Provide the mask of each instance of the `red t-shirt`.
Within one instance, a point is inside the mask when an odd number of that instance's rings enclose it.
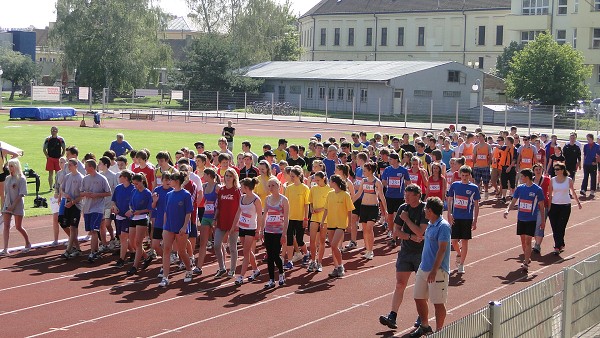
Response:
[[[155,172],[154,168],[153,168],[148,165],[146,167],[142,168],[138,166],[131,170],[135,173],[144,173],[146,177],[148,185],[148,189],[153,192],[155,180]]]
[[[190,180],[183,188],[188,191],[191,195],[192,201],[192,205],[196,205],[197,190],[197,186],[194,182]],[[197,224],[196,218],[197,220],[197,208],[194,207],[191,214],[191,221],[192,225]]]
[[[551,180],[549,176],[544,175],[543,174],[542,179],[540,186],[542,188],[545,199],[544,200],[544,204],[547,209],[549,206],[549,186],[551,182]],[[533,182],[537,184],[538,180],[536,178]]]
[[[218,213],[217,226],[220,230],[227,231],[232,228],[234,219],[236,214],[239,207],[241,195],[241,190],[237,188],[233,187],[228,189],[224,185],[217,193],[217,201],[216,206]]]

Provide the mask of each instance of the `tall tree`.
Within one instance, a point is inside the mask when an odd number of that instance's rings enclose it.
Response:
[[[13,101],[15,92],[19,85],[26,83],[35,78],[39,73],[39,69],[36,64],[32,61],[31,57],[7,48],[0,48],[0,67],[2,68],[3,72],[2,78],[10,81],[12,86],[9,101]]]
[[[503,79],[506,79],[511,70],[510,63],[512,59],[515,54],[523,49],[524,45],[515,41],[511,41],[508,47],[504,47],[503,53],[497,57],[496,70],[495,75]]]
[[[507,85],[507,95],[514,98],[524,98],[528,100],[539,100],[545,104],[554,104],[558,105],[572,103],[579,99],[588,98],[590,93],[585,80],[591,77],[591,67],[585,65],[583,55],[568,44],[559,45],[549,33],[542,33],[524,47],[522,51],[516,53],[510,63],[511,70],[508,74],[506,81]]]
[[[238,18],[242,13],[248,1],[249,0],[186,0],[186,4],[190,10],[189,17],[200,26],[201,31],[211,34],[216,33],[229,33],[233,31],[236,26]]]
[[[169,48],[158,40],[158,32],[166,24],[166,15],[157,7],[153,7],[151,0],[58,0],[56,5],[57,13],[57,23],[51,31],[52,40],[64,51],[64,67],[70,70],[78,68],[78,85],[119,90],[128,90],[146,85],[149,81],[151,72],[155,69],[169,67],[172,62]]]

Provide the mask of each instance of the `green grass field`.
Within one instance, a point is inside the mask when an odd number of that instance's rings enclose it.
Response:
[[[121,132],[125,134],[125,138],[135,149],[144,148],[150,149],[152,162],[155,162],[154,155],[161,150],[169,150],[173,156],[175,151],[183,147],[193,148],[194,141],[202,140],[205,144],[207,150],[217,149],[217,139],[221,136],[217,134],[201,134],[190,132],[164,132],[102,128],[80,128],[78,120],[73,120],[73,127],[59,127],[59,135],[65,139],[67,146],[76,145],[80,153],[80,159],[85,154],[91,152],[99,158],[102,153],[109,148],[110,144],[115,138],[116,133]],[[52,196],[47,181],[48,174],[45,170],[45,157],[42,151],[43,140],[49,135],[50,127],[47,125],[37,124],[32,121],[9,121],[7,115],[0,115],[0,124],[1,134],[0,141],[6,142],[24,150],[24,156],[20,159],[23,167],[26,163],[40,175],[41,184],[40,195],[48,199]],[[35,189],[34,184],[28,184],[28,194],[25,201],[26,209],[26,216],[50,215],[50,208],[33,208],[33,201],[35,197]],[[260,152],[263,143],[277,144],[278,137],[273,136],[269,137],[236,137],[236,151],[242,150],[240,144],[245,138],[252,142],[254,152]],[[288,138],[290,144],[302,142],[306,143],[305,139]]]

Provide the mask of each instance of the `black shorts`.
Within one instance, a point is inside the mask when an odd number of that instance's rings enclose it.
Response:
[[[81,217],[81,212],[80,210],[77,206],[73,206],[69,208],[65,207],[63,218],[61,223],[61,227],[63,228],[72,227],[78,227]]]
[[[203,217],[205,211],[205,207],[198,207],[197,210],[197,215],[199,220],[201,220]]]
[[[362,223],[371,222],[375,222],[378,220],[379,216],[379,206],[377,205],[361,205],[360,218],[359,222]]]
[[[517,223],[517,235],[525,235],[529,236],[534,237],[536,228],[536,221],[524,221],[518,220]]]
[[[198,229],[196,224],[192,223],[191,222],[190,229],[190,230],[188,234],[188,238],[197,238],[198,236]]]
[[[362,203],[362,199],[360,198],[353,203],[355,208],[356,209],[352,210],[352,214],[356,215],[360,215],[360,211]]]
[[[304,233],[303,221],[299,220],[289,220],[286,236],[287,244],[288,246],[292,246],[295,237],[297,243],[300,248],[305,244],[303,239]]]
[[[160,228],[154,227],[152,231],[152,239],[155,240],[162,240],[163,238],[163,234],[162,236],[163,230],[164,229]]]
[[[120,235],[121,233],[125,233],[127,234],[129,233],[129,229],[131,225],[131,219],[127,218],[120,220],[115,220],[115,225],[117,234]]]
[[[256,229],[251,229],[253,230],[239,228],[239,237],[243,237],[248,236],[255,237],[256,233]]]
[[[472,233],[471,229],[473,221],[472,219],[454,219],[454,223],[451,228],[451,239],[463,239],[467,240],[472,239]]]
[[[402,198],[390,198],[386,197],[386,204],[388,213],[391,214],[396,213],[401,205],[405,203],[405,200]]]
[[[131,220],[130,226],[133,227],[139,227],[144,226],[142,227],[147,227],[149,226],[149,222],[147,218],[143,219],[137,220]]]
[[[418,252],[412,252],[401,249],[398,253],[397,257],[396,266],[396,272],[417,272],[417,271],[421,262],[422,253]]]

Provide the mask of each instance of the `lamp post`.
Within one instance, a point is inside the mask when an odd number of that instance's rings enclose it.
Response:
[[[480,115],[479,122],[480,128],[483,128],[483,87],[480,79],[476,79],[475,84],[472,85],[472,90],[477,93],[477,104],[479,105],[480,111]]]
[[[3,71],[1,67],[0,68],[0,109],[3,109],[2,96],[2,92],[3,86],[2,79]]]
[[[479,68],[479,61],[468,61],[467,64],[469,67],[474,68]]]

